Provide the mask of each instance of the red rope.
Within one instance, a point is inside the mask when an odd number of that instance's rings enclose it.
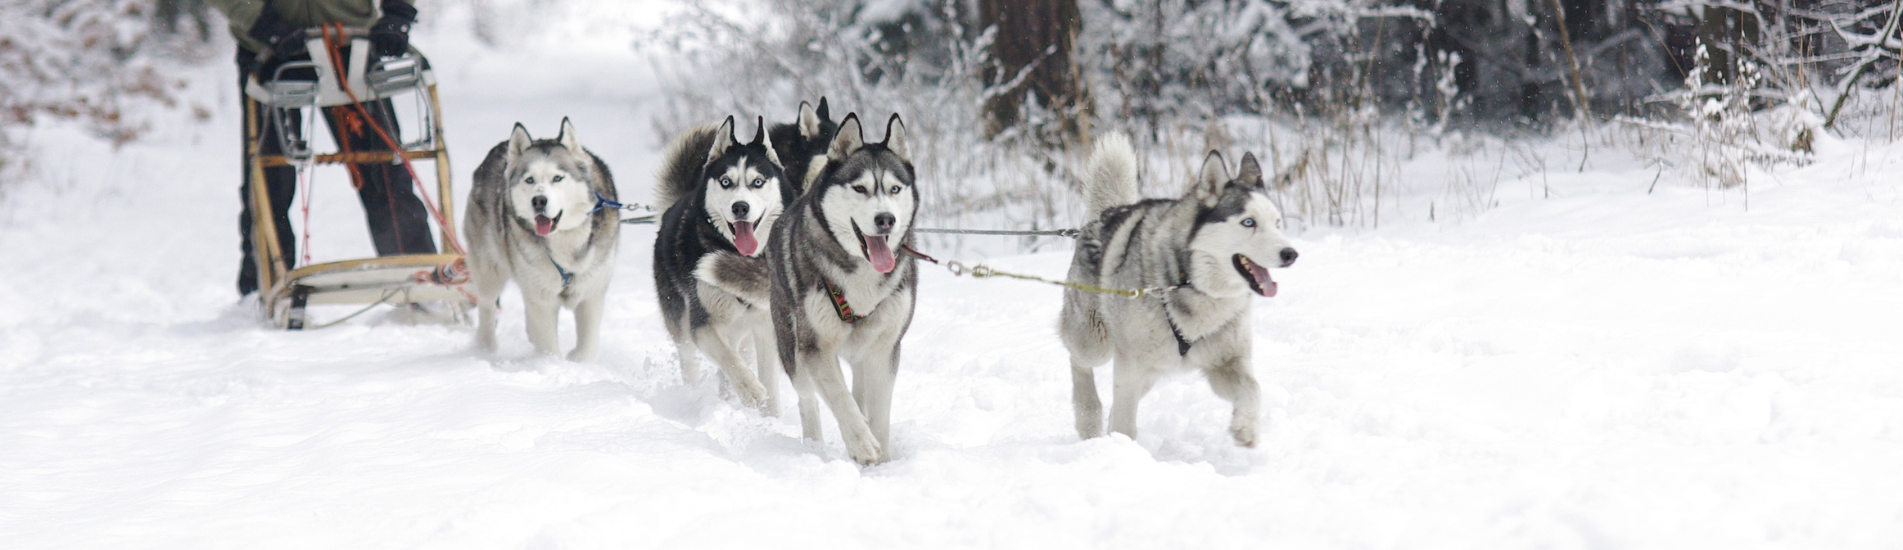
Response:
[[[352,101],[353,105],[402,163],[409,173],[416,188],[428,210],[441,226],[451,248],[459,255],[467,253],[455,235],[454,229],[445,216],[441,212],[418,176],[407,153],[369,114],[359,98],[351,90],[344,75],[343,60],[338,44],[345,34],[342,23],[326,24],[322,29],[324,41],[333,61],[333,69],[336,73],[340,86]]]
[[[301,196],[302,224],[303,233],[302,238],[303,265],[309,265],[313,262],[310,244],[311,234],[311,227],[309,223],[310,211],[310,196],[312,189],[307,172],[308,165],[297,167],[299,192]]]

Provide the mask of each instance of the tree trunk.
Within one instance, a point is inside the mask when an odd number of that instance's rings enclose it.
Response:
[[[1019,124],[1018,116],[1027,93],[1033,94],[1038,104],[1054,112],[1061,119],[1061,129],[1066,138],[1086,138],[1088,131],[1088,94],[1072,56],[1073,45],[1083,23],[1075,0],[979,0],[980,28],[997,28],[990,52],[993,60],[983,73],[986,85],[999,88],[986,102],[986,134],[992,136]],[[1017,80],[1020,73],[1026,73],[1022,80]]]

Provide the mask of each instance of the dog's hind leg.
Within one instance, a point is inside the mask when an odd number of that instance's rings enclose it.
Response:
[[[1114,396],[1110,414],[1110,429],[1134,439],[1137,435],[1136,416],[1139,401],[1149,391],[1156,381],[1157,375],[1154,369],[1142,364],[1132,364],[1119,354],[1113,369],[1113,390]]]
[[[883,459],[882,449],[846,383],[836,351],[823,349],[800,359],[799,370],[807,372],[814,387],[833,412],[849,454],[857,463],[870,465]]]
[[[554,296],[541,297],[525,292],[523,296],[528,337],[538,355],[554,356],[559,355],[558,315],[561,307],[559,299]]]
[[[1206,372],[1209,383],[1214,393],[1233,404],[1232,418],[1230,430],[1237,444],[1244,447],[1253,447],[1256,441],[1259,416],[1259,386],[1245,357],[1232,357],[1224,360]]]
[[[753,345],[756,357],[756,369],[758,380],[765,392],[765,411],[768,416],[780,416],[779,395],[780,386],[778,378],[782,376],[775,345],[773,328],[769,322],[759,322],[753,328]]]
[[[742,360],[729,339],[712,325],[695,328],[692,336],[697,346],[703,351],[708,353],[725,376],[736,395],[745,406],[763,410],[765,404],[765,391],[752,372],[745,369]]]
[[[598,333],[605,296],[599,294],[579,301],[575,306],[573,313],[576,325],[577,345],[567,356],[567,360],[579,362],[591,361],[596,357],[598,349]]]

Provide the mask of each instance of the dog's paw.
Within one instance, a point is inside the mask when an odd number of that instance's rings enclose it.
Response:
[[[877,440],[873,436],[868,428],[859,427],[844,439],[849,453],[855,462],[861,465],[872,465],[884,461],[884,452]]]
[[[574,362],[590,362],[594,360],[597,355],[597,349],[577,347],[568,354],[567,353],[566,360]]]
[[[733,384],[735,393],[744,406],[758,410],[765,414],[776,412],[768,409],[769,405],[765,387],[757,380],[750,378],[737,381]]]
[[[1255,426],[1251,425],[1232,426],[1231,432],[1238,446],[1250,448],[1255,447],[1257,437]]]
[[[496,352],[498,348],[496,336],[492,333],[479,333],[476,337],[474,343],[476,349],[482,352],[492,354]]]
[[[1103,435],[1102,419],[1097,419],[1093,421],[1088,419],[1079,419],[1076,424],[1076,428],[1080,438],[1085,440],[1097,438]]]

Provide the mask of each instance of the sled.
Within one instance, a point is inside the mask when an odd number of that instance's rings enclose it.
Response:
[[[246,102],[245,135],[251,178],[246,195],[252,215],[251,250],[257,262],[260,304],[268,321],[276,327],[299,331],[307,327],[306,307],[315,304],[365,304],[365,310],[380,304],[405,304],[442,301],[457,322],[465,322],[473,300],[459,288],[463,266],[460,252],[387,256],[320,263],[289,269],[273,220],[265,175],[266,167],[293,166],[304,172],[314,165],[377,163],[409,164],[420,199],[430,206],[431,198],[412,160],[428,161],[435,173],[435,203],[432,209],[440,230],[439,249],[460,250],[454,231],[449,153],[444,139],[435,80],[427,59],[413,47],[401,57],[378,58],[372,52],[366,29],[331,27],[332,44],[349,43],[348,60],[332,59],[321,28],[307,31],[311,60],[286,62],[264,83],[255,75],[245,83],[245,94],[257,102]],[[415,120],[397,125],[416,136],[389,135],[405,157],[392,151],[314,152],[311,146],[322,116],[319,108],[371,102],[388,98],[416,101]],[[261,155],[266,124],[276,125],[281,155]],[[302,125],[298,140],[286,127],[289,123]],[[345,65],[343,82],[339,82],[335,65],[340,60]],[[316,79],[287,77],[314,73]],[[289,116],[297,108],[303,116]]]

